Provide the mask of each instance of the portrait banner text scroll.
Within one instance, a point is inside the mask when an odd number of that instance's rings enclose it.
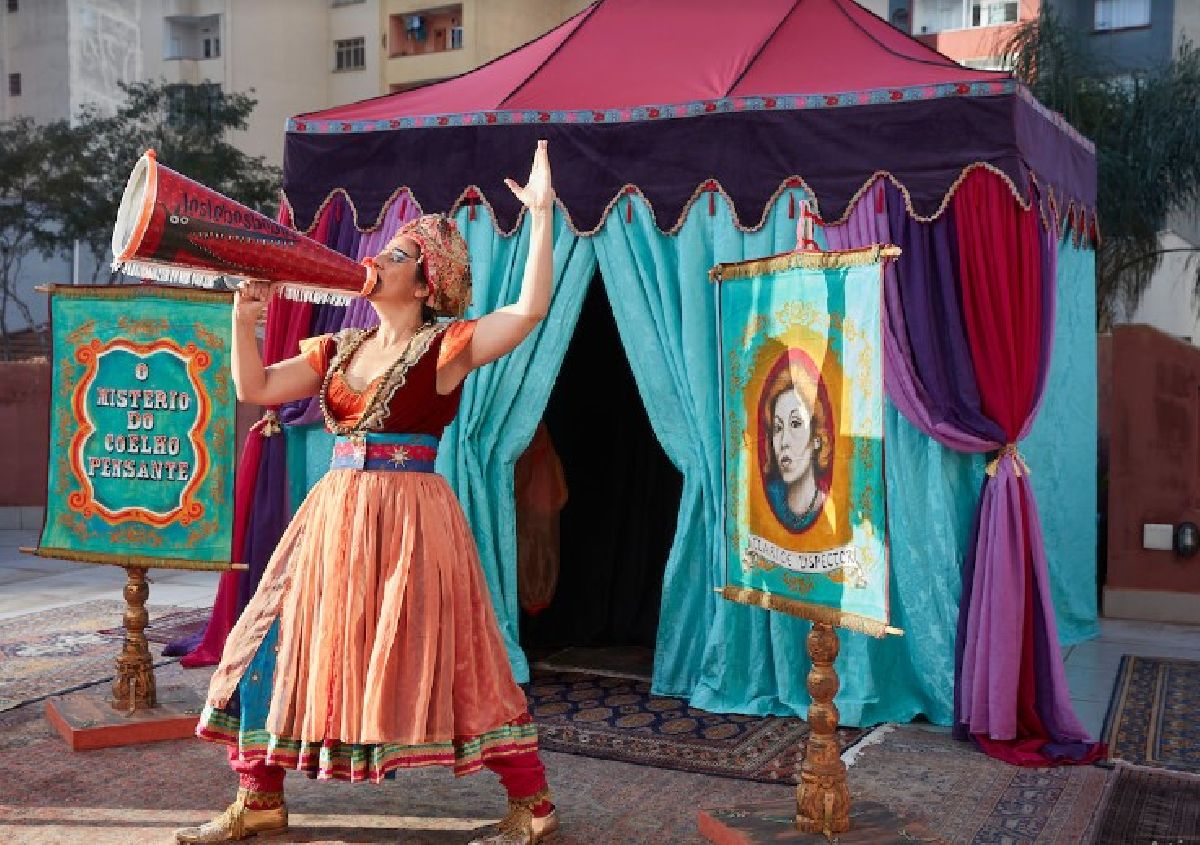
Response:
[[[37,554],[100,563],[155,565],[163,561],[177,561],[189,568],[227,568],[231,561],[235,442],[235,396],[230,371],[230,292],[139,285],[135,286],[55,286],[51,288],[52,389],[46,518]]]
[[[712,271],[717,304],[723,436],[723,515],[726,582],[721,591],[725,598],[879,636],[898,632],[889,627],[888,572],[884,476],[882,345],[881,324],[883,262],[899,255],[896,247],[876,247],[842,252],[798,252],[716,267]]]

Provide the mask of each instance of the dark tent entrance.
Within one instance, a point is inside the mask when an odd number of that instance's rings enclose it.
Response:
[[[592,277],[575,329],[543,418],[562,465],[569,497],[560,515],[560,569],[557,589],[548,607],[534,616],[522,610],[521,643],[534,663],[566,648],[598,659],[627,664],[638,653],[648,657],[655,644],[664,571],[674,538],[682,488],[682,476],[666,456],[652,430],[624,350],[599,270]]]

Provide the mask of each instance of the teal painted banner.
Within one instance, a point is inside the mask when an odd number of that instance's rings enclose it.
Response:
[[[871,249],[834,253],[794,253],[714,268],[719,330],[724,466],[723,497],[727,583],[722,592],[726,598],[881,636],[888,631],[888,563],[884,501],[883,390],[881,344],[882,260],[894,250]]]
[[[53,371],[46,520],[39,548],[40,554],[101,562],[186,561],[217,566],[231,561],[235,442],[235,397],[230,372],[230,293],[142,285],[138,286],[60,287],[51,288],[52,359]]]

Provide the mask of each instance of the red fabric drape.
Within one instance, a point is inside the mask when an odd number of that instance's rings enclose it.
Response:
[[[953,200],[952,210],[957,236],[961,304],[982,410],[1004,430],[1006,446],[988,472],[996,476],[987,482],[981,503],[981,525],[973,583],[964,583],[963,603],[967,608],[967,648],[1012,649],[1017,653],[987,654],[975,661],[971,683],[961,692],[972,711],[966,726],[992,721],[990,733],[972,729],[974,738],[989,755],[1022,767],[1091,762],[1104,755],[1104,745],[1090,741],[1073,713],[1062,667],[1041,533],[1036,518],[1036,504],[1027,469],[1014,448],[1017,441],[1026,435],[1036,412],[1050,352],[1045,322],[1054,320],[1053,293],[1044,285],[1044,237],[1037,209],[1021,210],[1002,180],[981,169],[968,176]],[[994,719],[981,719],[975,707],[986,703]],[[990,502],[985,520],[982,510]]]
[[[1042,331],[1043,311],[1040,219],[1035,210],[1023,211],[1014,201],[1006,183],[987,172],[977,169],[963,182],[954,198],[963,310],[983,411],[1003,428],[1010,443],[1016,441],[1034,407],[1042,362]]]

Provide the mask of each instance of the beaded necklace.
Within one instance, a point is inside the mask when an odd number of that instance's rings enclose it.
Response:
[[[433,339],[445,326],[430,322],[419,327],[406,344],[403,351],[381,377],[368,384],[364,391],[371,389],[371,385],[378,383],[357,423],[351,426],[338,422],[333,416],[328,406],[328,388],[334,374],[342,372],[345,365],[363,343],[377,332],[377,327],[358,333],[358,337],[350,338],[345,350],[339,350],[335,360],[327,370],[318,395],[320,407],[328,430],[338,436],[352,436],[364,434],[368,428],[377,428],[382,422],[383,412],[397,391],[405,384],[408,372],[428,349]]]

